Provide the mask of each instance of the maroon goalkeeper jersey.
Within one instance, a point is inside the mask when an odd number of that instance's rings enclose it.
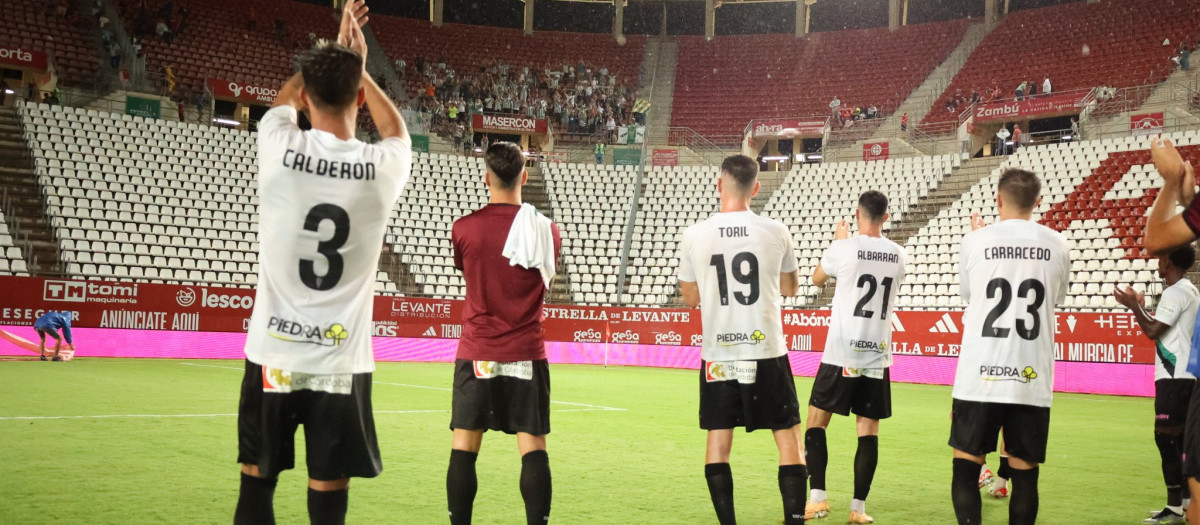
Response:
[[[546,289],[539,271],[512,265],[502,253],[511,225],[521,207],[513,205],[490,204],[485,207],[456,221],[452,233],[455,267],[462,272],[466,285],[466,296],[463,311],[463,330],[457,353],[457,359],[507,362],[545,359],[543,319],[543,307]],[[556,261],[561,251],[561,238],[557,225],[552,225]]]

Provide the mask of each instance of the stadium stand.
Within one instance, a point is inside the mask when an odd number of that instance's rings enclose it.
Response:
[[[547,187],[556,220],[562,232],[564,264],[574,303],[594,305],[614,304],[619,300],[622,287],[617,282],[621,259],[621,244],[628,224],[630,207],[636,187],[636,173],[631,166],[617,166],[586,164],[550,164],[545,169]]]
[[[119,0],[124,25],[132,36],[140,35],[148,70],[157,71],[169,65],[174,67],[178,80],[177,91],[185,93],[203,92],[203,83],[208,77],[272,87],[280,86],[292,72],[292,57],[298,47],[310,45],[309,32],[320,38],[334,39],[337,31],[337,20],[330,8],[283,0],[258,0],[252,4],[232,4],[199,0],[173,0],[176,14],[185,8],[189,11],[185,28],[168,44],[152,32],[161,3],[150,3],[155,7],[140,13],[138,0]],[[283,20],[286,35],[282,41],[274,39],[274,23],[275,19]],[[256,10],[257,22],[255,30],[248,27],[249,8]]]
[[[560,69],[565,65],[573,67],[581,60],[596,67],[608,67],[620,81],[637,79],[644,48],[644,37],[630,35],[623,47],[604,35],[541,31],[527,36],[518,29],[450,24],[435,28],[430,22],[389,16],[372,16],[371,23],[381,45],[391,59],[406,60],[405,82],[412,94],[425,90],[421,73],[417,68],[417,56],[426,56],[432,64],[444,57],[446,65],[461,74],[471,74],[486,62],[498,60],[519,68],[527,66],[536,70],[548,67]]]
[[[751,119],[786,116],[829,115],[828,104],[834,96],[839,97],[843,107],[880,107],[882,117],[889,115],[946,57],[962,39],[967,26],[967,19],[906,26],[894,32],[879,28],[813,34],[804,40],[788,35],[722,36],[706,42],[703,37],[678,37],[680,43],[671,121],[672,126],[689,127],[703,135],[738,135]],[[868,78],[883,79],[887,82],[864,81]]]
[[[454,221],[486,205],[488,201],[488,193],[481,175],[484,171],[482,159],[416,152],[414,156],[413,170],[409,184],[404,191],[393,215],[390,229],[394,252],[401,254],[401,261],[408,265],[421,294],[439,297],[462,297],[465,292],[462,276],[454,267],[451,233]],[[387,291],[394,291],[394,283],[388,281],[385,285]]]
[[[28,276],[26,264],[19,248],[15,246],[3,213],[0,211],[0,275],[5,275]]]
[[[1044,183],[1042,203],[1035,211],[1035,218],[1066,235],[1072,242],[1072,277],[1066,307],[1080,309],[1097,309],[1117,306],[1109,295],[1116,283],[1155,283],[1154,264],[1140,246],[1148,209],[1152,203],[1159,180],[1150,161],[1145,137],[1128,137],[1023,148],[967,192],[961,199],[940,213],[907,242],[906,248],[914,259],[914,269],[900,290],[899,300],[901,307],[960,307],[959,290],[958,247],[963,235],[969,231],[971,213],[979,213],[990,223],[996,220],[995,193],[1000,174],[1009,167],[1019,167],[1039,173]],[[1181,153],[1194,164],[1200,162],[1200,136],[1194,130],[1169,135],[1181,148]]]
[[[1052,7],[1016,11],[1006,16],[975,50],[923,120],[921,125],[933,131],[952,131],[951,127],[927,125],[956,119],[966,104],[960,104],[957,112],[949,116],[944,106],[958,94],[969,97],[974,89],[985,90],[997,85],[1001,92],[1001,100],[1011,100],[1022,81],[1034,81],[1039,89],[1044,78],[1049,75],[1054,92],[1061,92],[1105,86],[1123,88],[1162,82],[1174,67],[1170,59],[1185,44],[1194,48],[1200,36],[1200,3],[1190,0],[1131,0],[1098,2],[1072,2]]]
[[[55,66],[60,79],[67,83],[83,83],[96,76],[100,62],[95,41],[99,37],[91,32],[98,28],[93,18],[76,14],[66,17],[59,16],[55,11],[56,2],[29,0],[11,0],[4,3],[4,23],[0,23],[0,41],[7,45],[46,52]]]

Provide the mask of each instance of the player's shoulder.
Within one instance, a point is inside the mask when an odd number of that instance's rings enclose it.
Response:
[[[1193,300],[1200,298],[1200,290],[1188,279],[1184,278],[1179,280],[1171,286],[1166,288],[1163,292],[1164,296],[1169,293],[1174,294],[1181,295]]]

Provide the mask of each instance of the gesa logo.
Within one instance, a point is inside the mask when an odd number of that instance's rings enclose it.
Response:
[[[1026,366],[1023,368],[1003,366],[982,365],[980,368],[981,379],[988,381],[1014,381],[1024,383],[1030,383],[1039,376],[1031,366]]]
[[[587,342],[598,343],[602,342],[603,334],[596,330],[591,329],[584,331],[576,331],[574,334],[574,342]]]
[[[660,345],[682,345],[682,335],[671,331],[664,333],[655,333],[655,344]]]
[[[611,341],[614,343],[627,343],[636,344],[640,342],[640,334],[632,332],[631,330],[627,330],[624,332],[611,333]]]

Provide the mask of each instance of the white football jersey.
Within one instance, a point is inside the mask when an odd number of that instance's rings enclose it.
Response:
[[[834,241],[821,260],[821,267],[826,274],[838,280],[832,304],[831,318],[821,363],[850,368],[882,368],[891,366],[892,313],[895,308],[897,293],[904,279],[907,257],[904,248],[885,238],[860,235],[849,239]]]
[[[1156,341],[1155,379],[1196,379],[1186,369],[1189,360],[1195,320],[1200,299],[1200,292],[1187,278],[1183,278],[1164,290],[1159,301],[1154,317],[1158,321],[1172,327]]]
[[[703,333],[702,358],[707,361],[757,360],[778,357],[788,352],[782,330],[780,274],[797,271],[793,239],[784,224],[746,212],[720,213],[685,230],[680,246],[679,279],[686,282],[696,282],[700,292]]]
[[[1070,277],[1069,244],[1062,234],[1031,221],[1013,219],[988,226],[964,236],[960,250],[961,294],[967,305],[963,320],[964,327],[953,392],[954,399],[985,402],[1019,404],[1047,407],[1051,405],[1054,367],[1055,309],[1065,298]]]
[[[354,139],[344,141],[322,130],[300,131],[295,108],[281,105],[268,111],[260,121],[258,134],[259,270],[256,297],[245,348],[246,358],[255,363],[291,372],[318,374],[366,373],[374,370],[372,346],[373,287],[386,226],[391,211],[411,172],[411,141],[392,137],[371,146]]]

